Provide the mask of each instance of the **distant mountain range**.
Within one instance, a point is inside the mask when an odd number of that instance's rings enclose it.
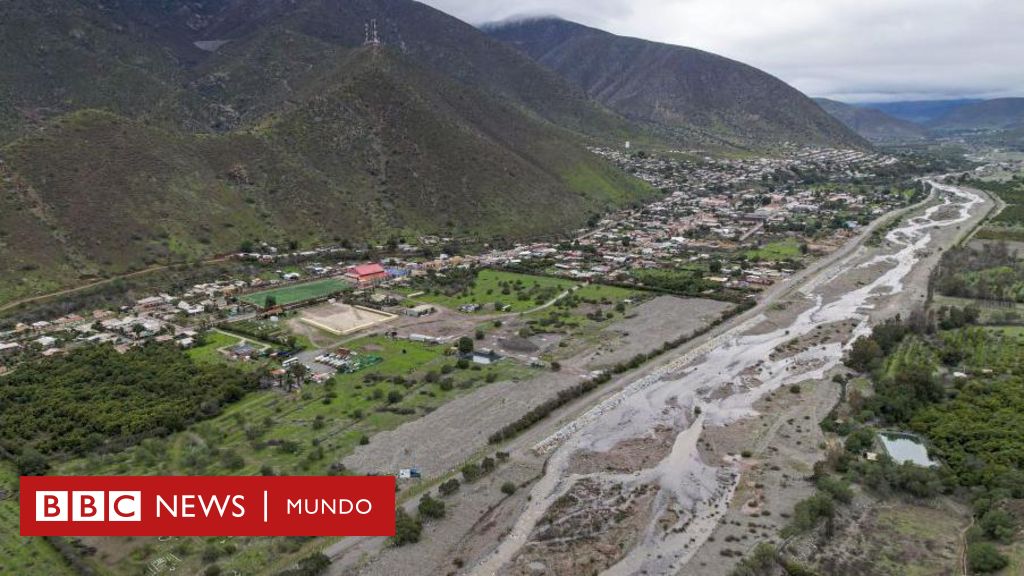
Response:
[[[691,142],[709,146],[754,147],[784,143],[813,144],[861,147],[867,144],[825,113],[803,94],[774,77],[750,66],[700,50],[619,36],[560,19],[543,18],[487,25],[483,28],[489,35],[516,48],[578,87],[602,104],[626,117]]]
[[[970,99],[876,103],[855,105],[819,98],[815,100],[824,109],[857,133],[875,143],[907,142],[956,133],[991,132],[1006,132],[1011,141],[1020,141],[1019,134],[1024,127],[1024,98],[1004,98],[988,100]]]
[[[870,141],[878,143],[901,142],[927,139],[928,131],[924,126],[892,116],[880,110],[852,105],[828,99],[819,98],[814,100],[827,112],[851,129]]]
[[[315,243],[428,233],[516,238],[561,232],[584,223],[591,215],[645,199],[655,192],[589,152],[586,146],[631,140],[646,144],[714,149],[772,149],[783,143],[852,146],[868,145],[796,90],[751,67],[704,52],[619,37],[565,22],[544,21],[483,31],[412,0],[8,0],[0,4],[0,300],[57,288],[91,277],[228,252],[250,239]]]

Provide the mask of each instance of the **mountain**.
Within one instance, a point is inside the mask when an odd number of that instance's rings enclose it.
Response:
[[[10,0],[0,5],[0,301],[49,290],[88,278],[233,251],[247,239],[296,240],[304,244],[425,233],[456,235],[522,237],[559,232],[583,223],[590,215],[645,198],[654,192],[589,152],[588,143],[642,137],[636,127],[554,73],[463,22],[412,0],[104,0]],[[364,45],[366,26],[375,21],[382,46]]]
[[[861,107],[823,98],[816,98],[815,102],[831,115],[863,137],[874,143],[894,143],[921,140],[928,137],[928,132],[923,126],[891,116],[879,110]]]
[[[786,142],[846,147],[867,147],[866,142],[826,113],[810,99],[778,79],[750,66],[700,50],[624,37],[559,19],[535,19],[488,25],[482,28],[492,37],[507,43],[587,92],[591,97],[630,119],[658,127],[692,145],[769,148]]]
[[[960,107],[982,101],[977,99],[954,99],[949,100],[902,101],[886,102],[880,102],[860,105],[860,107],[877,110],[899,119],[920,124],[928,122]]]
[[[971,130],[1003,130],[1024,127],[1024,98],[999,98],[973,103],[955,108],[931,120],[928,125],[934,129],[948,131]]]

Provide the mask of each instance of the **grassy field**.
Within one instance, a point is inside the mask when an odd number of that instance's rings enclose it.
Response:
[[[575,293],[577,297],[584,299],[617,301],[634,296],[638,293],[629,289],[595,284],[583,285],[570,280],[550,277],[529,275],[486,269],[479,272],[472,287],[468,290],[454,296],[428,291],[415,298],[416,301],[455,309],[468,304],[479,304],[485,306],[480,312],[495,312],[493,303],[498,302],[509,306],[508,311],[517,313],[527,311],[547,303],[562,293],[580,286]]]
[[[57,576],[74,574],[56,550],[44,539],[36,537],[19,537],[19,507],[17,499],[18,479],[16,472],[5,463],[0,463],[0,529],[0,574],[20,575],[41,574]]]
[[[748,260],[761,261],[775,261],[800,258],[801,254],[800,244],[798,240],[794,238],[787,238],[787,239],[766,244],[756,249],[748,250],[745,254]]]
[[[267,299],[272,296],[278,305],[288,305],[316,298],[326,297],[336,293],[351,290],[351,285],[343,280],[332,278],[257,292],[241,297],[241,300],[261,307],[267,307]]]
[[[218,351],[219,349],[237,344],[241,342],[241,338],[216,331],[210,331],[205,334],[205,343],[201,346],[195,347],[186,351],[186,354],[194,360],[200,363],[216,363],[226,361],[226,357]]]

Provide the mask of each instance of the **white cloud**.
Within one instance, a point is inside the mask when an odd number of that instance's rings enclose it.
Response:
[[[615,33],[699,48],[739,60],[774,74],[811,95],[859,101],[919,98],[1024,96],[1024,2],[1017,0],[519,0],[510,3],[491,0],[426,0],[429,4],[474,24],[525,15],[555,15]]]

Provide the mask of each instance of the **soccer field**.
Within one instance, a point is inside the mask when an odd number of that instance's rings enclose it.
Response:
[[[273,297],[278,305],[284,306],[317,298],[329,296],[336,293],[351,290],[351,284],[339,279],[331,278],[322,280],[300,284],[253,293],[243,296],[240,300],[262,307],[266,307],[268,297]]]

